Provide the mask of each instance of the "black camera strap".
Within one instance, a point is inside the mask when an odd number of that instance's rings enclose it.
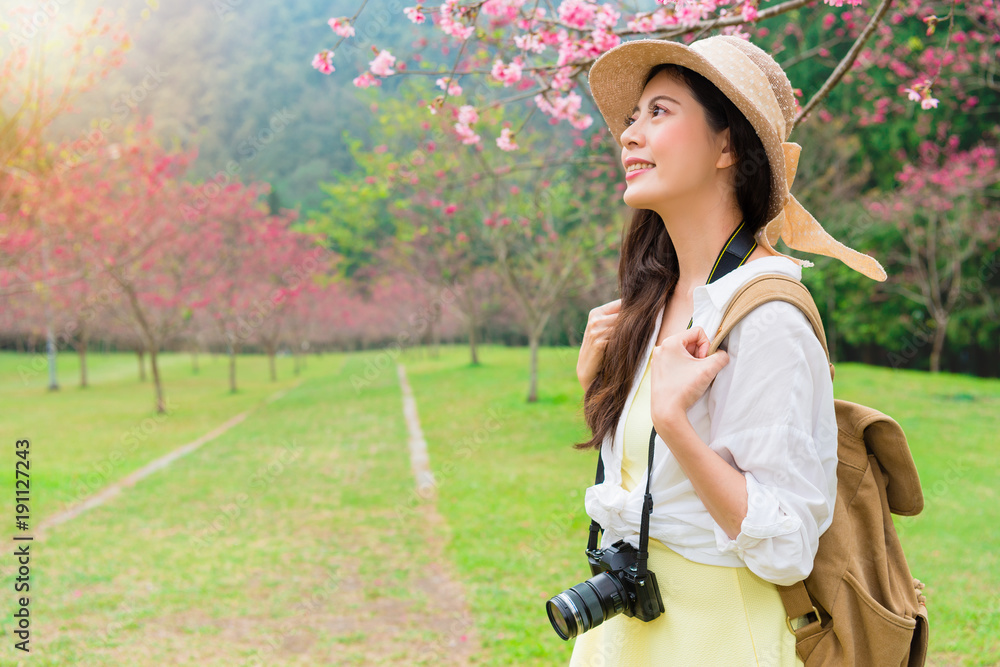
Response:
[[[712,283],[744,263],[757,245],[753,235],[741,220],[740,224],[727,240],[718,257],[709,276],[708,283]],[[652,428],[649,441],[646,488],[641,519],[640,541],[637,556],[637,574],[641,576],[647,573],[649,517],[653,510],[653,502],[651,494],[651,473],[653,465],[656,430]],[[588,551],[594,551],[598,545],[598,535],[603,529],[596,521],[592,520],[589,532]],[[604,464],[599,452],[595,484],[601,484],[604,480]],[[688,324],[689,329],[693,323],[693,319]]]

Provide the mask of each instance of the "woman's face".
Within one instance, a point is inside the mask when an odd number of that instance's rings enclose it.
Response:
[[[668,211],[702,211],[705,206],[723,202],[727,180],[721,170],[733,164],[732,154],[728,149],[729,129],[715,134],[708,125],[703,107],[694,97],[687,85],[669,72],[660,72],[646,85],[629,125],[621,135],[623,165],[626,169],[626,187],[624,201],[629,207],[654,210],[665,219]],[[637,158],[655,165],[630,172],[628,160]]]

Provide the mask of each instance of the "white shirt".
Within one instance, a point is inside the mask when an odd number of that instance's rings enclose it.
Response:
[[[661,437],[656,435],[651,490],[654,506],[649,523],[649,535],[683,556],[698,563],[735,567],[745,566],[766,581],[785,586],[805,578],[811,572],[819,538],[832,521],[836,493],[837,433],[832,383],[827,358],[806,316],[794,304],[772,301],[755,309],[736,325],[723,345],[731,358],[702,397],[686,413],[698,436],[745,477],[749,509],[736,539],[730,539],[711,516]],[[623,538],[637,548],[645,479],[638,480],[631,493],[622,488],[621,467],[625,421],[658,336],[663,313],[661,308],[644,356],[639,365],[614,434],[606,436],[601,449],[606,481],[586,489],[586,513],[603,527],[602,549]],[[737,289],[756,274],[777,272],[801,280],[801,266],[784,257],[770,256],[748,262],[708,285],[696,287],[693,293],[693,326],[701,326],[710,340],[716,335],[725,309]]]

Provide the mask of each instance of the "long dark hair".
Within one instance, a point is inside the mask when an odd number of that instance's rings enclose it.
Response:
[[[593,435],[589,441],[573,444],[576,449],[599,449],[606,435],[615,430],[643,354],[655,327],[655,317],[670,297],[677,283],[679,270],[675,250],[662,218],[652,210],[636,209],[622,239],[618,278],[621,306],[615,325],[610,332],[601,368],[587,390],[584,401],[584,415]],[[708,126],[717,133],[729,127],[731,147],[736,156],[735,194],[744,222],[755,232],[766,224],[771,180],[771,170],[762,142],[745,116],[713,83],[693,70],[675,64],[662,64],[654,67],[647,76],[643,88],[657,74],[665,70],[687,85],[704,110]]]

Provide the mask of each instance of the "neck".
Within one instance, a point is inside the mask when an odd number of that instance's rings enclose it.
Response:
[[[675,214],[663,220],[673,244],[678,261],[679,275],[676,290],[682,293],[692,292],[695,287],[707,284],[713,266],[728,238],[740,223],[741,217],[738,210],[719,210],[688,216]]]

